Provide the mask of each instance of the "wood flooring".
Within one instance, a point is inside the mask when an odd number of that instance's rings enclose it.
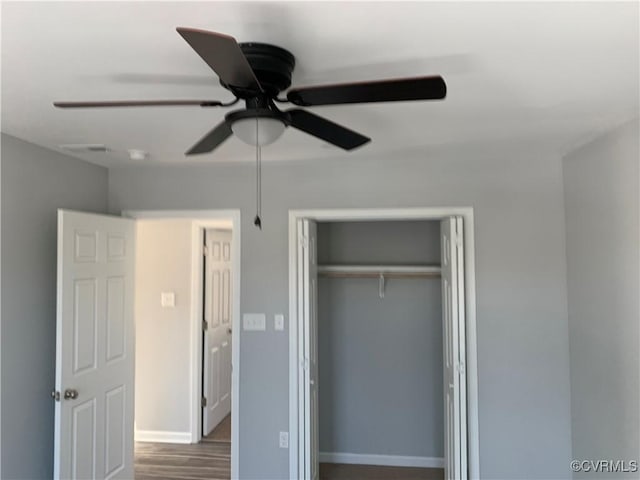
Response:
[[[199,479],[226,480],[230,479],[230,443],[209,441],[198,444],[183,444],[147,443],[137,442],[135,448],[135,480],[194,480]]]
[[[135,480],[196,480],[200,479],[221,480],[230,480],[231,419],[229,414],[200,444],[184,444],[150,443],[136,442],[135,451]]]

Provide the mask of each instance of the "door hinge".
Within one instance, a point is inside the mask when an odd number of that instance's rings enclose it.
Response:
[[[201,400],[201,407],[204,408],[207,406],[207,401],[206,397],[202,397]]]
[[[306,236],[301,236],[300,239],[300,244],[303,248],[308,249],[309,245],[309,238]]]
[[[202,324],[202,327],[203,331],[207,331],[208,329],[208,323],[205,319]]]
[[[60,401],[60,392],[56,390],[53,390],[51,393],[51,397],[56,401]]]
[[[456,367],[455,367],[459,375],[464,375],[465,373],[465,364],[461,362],[456,364]]]
[[[208,254],[208,248],[205,244],[203,247],[203,256],[205,256],[205,258]]]

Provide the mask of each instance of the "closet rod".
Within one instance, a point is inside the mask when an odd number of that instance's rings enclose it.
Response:
[[[439,277],[441,273],[441,266],[404,266],[382,265],[318,265],[318,274],[329,277],[352,278],[378,278],[381,276],[388,278],[428,278]]]

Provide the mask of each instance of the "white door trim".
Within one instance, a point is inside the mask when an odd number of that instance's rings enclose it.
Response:
[[[203,259],[202,254],[204,228],[214,228],[229,227],[233,230],[232,243],[232,279],[233,283],[232,308],[232,329],[235,334],[232,337],[232,404],[231,421],[232,425],[231,454],[231,479],[239,478],[239,386],[240,358],[240,314],[241,240],[241,210],[128,210],[122,212],[122,216],[137,219],[193,219],[192,230],[191,289],[192,293],[191,312],[191,345],[190,380],[191,398],[190,407],[191,429],[191,443],[198,443],[201,439],[202,413],[201,403],[202,351],[201,341],[202,323],[202,279]],[[221,224],[225,221],[231,221],[228,225]]]
[[[463,216],[465,226],[464,245],[465,266],[467,385],[467,418],[469,479],[479,479],[478,383],[477,366],[475,275],[474,236],[474,223],[473,207],[439,207],[433,208],[355,209],[323,209],[289,210],[289,393],[289,470],[291,479],[297,478],[299,456],[298,421],[298,393],[299,389],[298,378],[298,336],[299,326],[297,294],[297,221],[304,219],[320,221],[365,221],[394,220],[439,220],[453,216]]]

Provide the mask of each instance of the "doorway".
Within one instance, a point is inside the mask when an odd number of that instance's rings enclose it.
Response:
[[[440,221],[358,221],[354,222],[317,222],[318,280],[317,310],[319,463],[321,480],[339,478],[345,469],[355,478],[391,478],[441,479],[443,474],[444,442],[442,297],[440,266]]]
[[[290,212],[290,316],[291,320],[290,343],[290,432],[293,448],[290,453],[290,478],[319,478],[318,391],[318,378],[317,327],[317,275],[329,271],[360,275],[370,267],[357,265],[353,272],[343,272],[344,266],[321,266],[317,264],[316,222],[342,222],[404,220],[431,220],[440,222],[442,235],[442,290],[447,293],[443,296],[443,328],[448,334],[443,337],[443,351],[452,353],[451,357],[445,354],[443,374],[444,384],[445,478],[478,478],[477,387],[475,337],[475,301],[473,239],[473,213],[471,209],[452,208],[447,209],[357,210],[315,210]],[[378,461],[377,465],[393,465],[399,458],[371,455],[367,459]],[[340,455],[348,461],[338,463],[358,463],[364,455]],[[379,274],[380,296],[384,294],[384,277]],[[415,456],[401,461],[416,461]]]
[[[58,210],[58,286],[56,356],[55,419],[54,465],[56,478],[134,478],[134,430],[138,440],[156,441],[153,445],[174,444],[166,447],[179,450],[174,457],[189,455],[194,446],[202,440],[203,302],[203,244],[205,228],[226,228],[234,233],[230,243],[230,269],[229,286],[232,292],[229,310],[238,312],[240,300],[240,212],[236,210],[215,211],[141,211],[125,212],[122,217]],[[183,351],[166,351],[154,360],[148,378],[153,386],[172,374],[184,377],[184,384],[165,383],[164,390],[145,406],[152,411],[165,399],[183,399],[183,407],[166,416],[183,423],[163,429],[145,431],[140,423],[142,416],[134,414],[135,356],[142,365],[144,353],[135,340],[144,340],[151,345],[161,331]],[[182,246],[167,245],[161,236],[151,234],[151,242],[142,247],[136,243],[136,227],[150,219],[183,224]],[[226,474],[236,478],[238,470],[238,367],[231,372],[231,443],[226,454]],[[152,279],[161,281],[149,289],[137,288],[136,264],[146,249],[155,247],[159,250],[151,255],[149,265]],[[179,266],[182,270],[182,290],[174,289],[161,270],[171,248],[180,253]],[[159,309],[150,315],[149,330],[135,329],[136,305],[148,294],[148,303]],[[231,341],[233,365],[239,366],[239,339],[236,335]],[[146,452],[165,460],[171,453],[161,446],[159,452]],[[229,314],[230,329],[239,323],[237,317]],[[136,396],[145,397],[140,387]],[[178,309],[182,309],[179,315],[169,315]]]
[[[163,427],[149,431],[140,422],[136,422],[136,441],[190,444],[201,444],[204,449],[214,448],[217,457],[231,457],[230,474],[233,479],[237,474],[238,462],[238,393],[239,338],[235,335],[240,298],[240,220],[238,211],[133,211],[125,214],[138,220],[138,249],[148,248],[155,237],[158,244],[176,242],[173,262],[179,262],[184,270],[160,268],[162,264],[171,261],[172,255],[161,256],[161,251],[154,257],[142,252],[138,257],[156,264],[145,271],[157,280],[160,275],[181,274],[187,289],[181,296],[169,286],[163,289],[158,286],[143,303],[153,304],[158,314],[151,320],[154,324],[145,333],[163,332],[168,345],[156,353],[168,358],[163,369],[147,368],[157,373],[150,381],[156,386],[155,395],[142,399],[136,396],[136,415],[159,416],[160,395],[166,395],[166,402],[172,405],[181,404],[174,420],[181,419],[180,425],[166,423],[166,435]],[[183,315],[163,322],[161,315],[181,308]],[[174,453],[179,456],[204,454],[207,452],[191,452],[186,445]],[[143,233],[145,223],[158,226],[160,230]],[[140,452],[152,460],[156,453],[147,449]],[[181,348],[178,357],[171,357],[169,350]],[[176,374],[173,382],[161,378],[170,376],[172,371]],[[138,286],[137,295],[145,293],[144,287]],[[144,345],[146,340],[137,338],[136,345]],[[136,318],[143,313],[137,303]],[[170,285],[178,279],[172,278],[164,285]],[[144,377],[137,366],[137,378]],[[144,381],[136,380],[136,388],[140,387]],[[180,340],[179,332],[189,338]],[[139,355],[137,351],[137,364],[141,360]]]

